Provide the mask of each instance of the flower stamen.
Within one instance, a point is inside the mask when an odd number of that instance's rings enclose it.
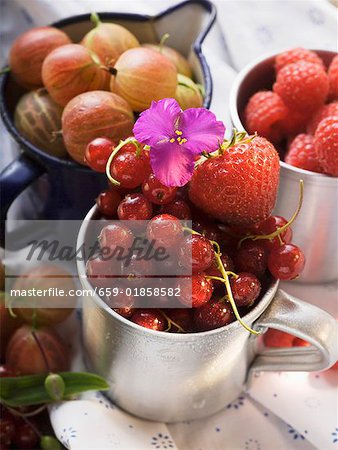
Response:
[[[174,143],[176,142],[180,145],[182,145],[186,143],[187,141],[187,139],[183,137],[182,138],[183,132],[180,130],[175,130],[175,134],[177,135],[176,139],[175,137],[172,137],[169,141],[170,143]]]

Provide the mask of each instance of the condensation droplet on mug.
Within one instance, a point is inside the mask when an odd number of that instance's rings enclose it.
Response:
[[[111,338],[111,333],[109,332],[107,332],[105,336],[105,339],[108,340]]]
[[[196,409],[202,409],[205,405],[206,401],[205,398],[201,398],[203,399],[196,399],[193,403],[193,408]]]

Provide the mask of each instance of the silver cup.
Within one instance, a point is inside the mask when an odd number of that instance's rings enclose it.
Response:
[[[305,268],[298,281],[306,283],[320,283],[333,281],[338,279],[338,178],[328,176],[300,169],[285,163],[281,161],[280,182],[278,197],[274,213],[287,218],[291,217],[298,203],[299,187],[299,180],[304,180],[304,201],[300,214],[292,226],[294,236],[293,241],[302,248],[306,258]],[[243,111],[251,95],[260,90],[271,89],[275,77],[274,62],[276,53],[256,60],[244,68],[238,75],[233,85],[230,97],[230,109],[231,119],[234,127],[244,131]],[[315,50],[324,61],[327,66],[335,55],[333,51]]]
[[[249,326],[264,331],[270,327],[291,333],[311,343],[310,347],[279,349],[268,349],[264,347],[261,337],[251,335],[237,322],[215,330],[200,333],[174,334],[146,329],[123,318],[112,310],[96,294],[84,299],[83,310],[82,335],[85,361],[88,368],[106,378],[111,386],[108,395],[115,403],[128,412],[149,420],[172,422],[202,418],[220,410],[239,395],[246,386],[252,371],[310,371],[328,368],[337,361],[337,324],[334,318],[322,310],[290,296],[278,289],[278,281],[273,281],[261,301],[244,319]],[[96,217],[95,206],[87,215],[79,232],[77,246],[81,248],[90,233],[88,226],[90,220]],[[78,272],[83,288],[87,290],[92,289],[85,273],[85,262],[78,260]]]

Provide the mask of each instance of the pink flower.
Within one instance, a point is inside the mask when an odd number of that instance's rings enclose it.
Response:
[[[176,100],[169,98],[152,103],[150,108],[141,113],[139,118],[134,126],[133,132],[135,137],[139,142],[150,146],[150,158],[153,171],[156,177],[166,186],[184,186],[191,178],[193,173],[195,157],[204,151],[209,152],[215,151],[223,140],[225,131],[223,123],[216,120],[215,114],[204,108],[193,108],[182,111]]]

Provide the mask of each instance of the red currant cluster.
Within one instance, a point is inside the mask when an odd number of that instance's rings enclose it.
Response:
[[[28,410],[20,407],[21,411],[11,411],[7,408],[1,405],[0,430],[0,446],[1,450],[6,450],[10,448],[21,449],[35,449],[39,447],[40,436],[37,431],[38,424],[36,418],[32,419],[26,419],[24,414]],[[5,365],[0,365],[0,377],[14,377],[19,374]]]
[[[291,242],[292,236],[290,225],[297,215],[300,205],[290,223],[280,216],[272,216],[252,227],[240,228],[230,228],[217,222],[198,209],[189,201],[186,188],[168,187],[159,182],[151,171],[148,150],[136,143],[128,142],[115,153],[113,142],[106,139],[96,139],[87,146],[87,163],[94,169],[98,167],[103,171],[105,161],[108,178],[114,182],[107,191],[102,192],[97,199],[98,210],[106,218],[124,220],[149,220],[145,233],[147,239],[175,252],[174,261],[178,266],[192,270],[191,277],[177,277],[177,285],[180,291],[180,308],[166,308],[166,303],[155,308],[139,308],[137,299],[130,295],[120,294],[118,309],[107,296],[104,300],[122,316],[141,326],[159,331],[182,332],[200,332],[224,326],[237,319],[248,329],[241,319],[257,302],[267,286],[271,276],[285,280],[297,277],[302,271],[305,259],[301,250]],[[113,286],[117,272],[115,258],[107,260],[100,254],[87,261],[87,274],[92,284],[101,287]],[[114,250],[117,246],[129,248],[134,238],[132,226],[113,223],[103,227],[99,237],[100,247]],[[153,273],[150,261],[132,259],[127,271],[121,270],[127,282],[139,280]],[[192,220],[193,229],[184,228],[179,220]]]

